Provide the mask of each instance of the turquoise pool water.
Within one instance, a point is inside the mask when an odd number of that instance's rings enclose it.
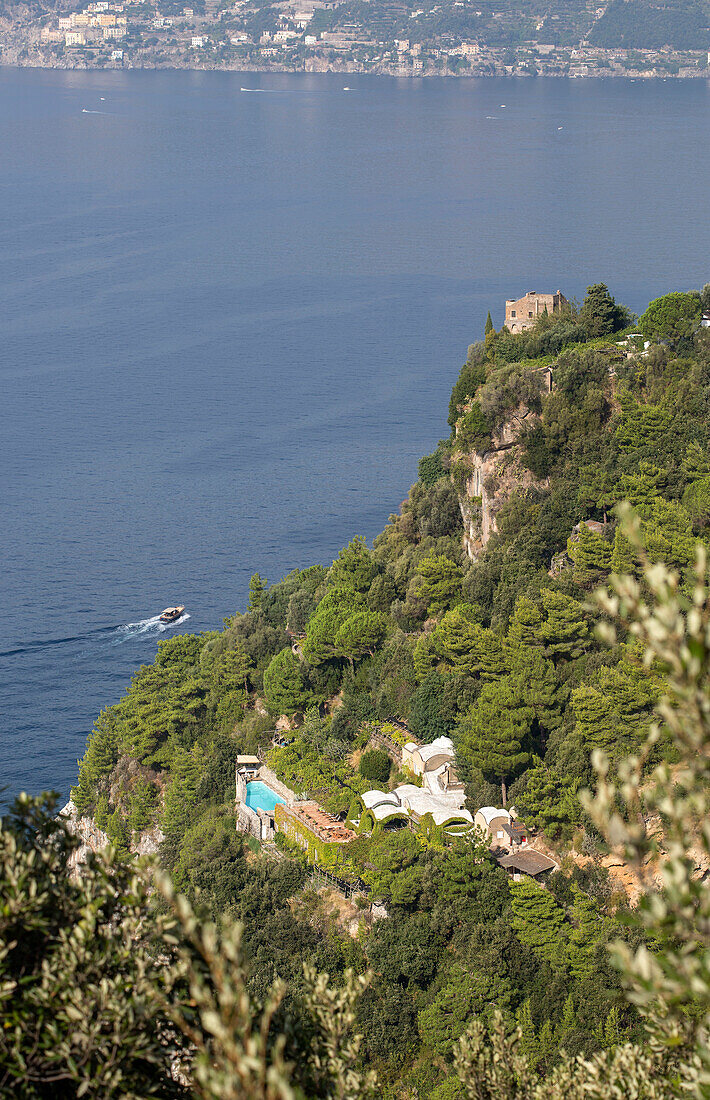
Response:
[[[268,785],[261,781],[257,780],[253,780],[247,784],[246,795],[246,805],[255,810],[261,809],[273,814],[276,804],[282,804],[286,801],[275,793]]]

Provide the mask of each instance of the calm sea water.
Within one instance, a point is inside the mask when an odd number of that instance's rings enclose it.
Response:
[[[448,395],[469,342],[480,336],[488,308],[501,324],[504,298],[536,287],[581,296],[588,282],[603,280],[636,311],[655,295],[710,280],[708,207],[710,90],[707,84],[505,80],[421,82],[358,77],[175,73],[71,73],[0,70],[0,449],[2,506],[0,783],[10,790],[54,788],[67,794],[95,714],[120,696],[136,666],[153,658],[159,633],[152,616],[168,603],[186,603],[191,618],[172,630],[205,630],[244,605],[249,576],[257,569],[273,581],[295,566],[329,561],[353,534],[376,535],[416,477],[416,462],[444,434]]]

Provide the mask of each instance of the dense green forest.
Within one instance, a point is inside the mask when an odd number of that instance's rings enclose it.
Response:
[[[247,611],[226,618],[223,630],[162,641],[154,664],[140,668],[123,700],[101,713],[80,766],[73,802],[109,835],[121,862],[142,830],[158,824],[164,834],[159,861],[204,920],[241,922],[244,997],[257,1007],[266,1004],[273,982],[284,982],[272,1026],[281,1033],[294,1087],[307,1097],[369,1095],[363,1066],[377,1073],[375,1095],[396,1098],[533,1097],[520,1083],[562,1074],[568,1057],[615,1059],[625,1043],[644,1043],[647,1012],[640,996],[630,999],[607,947],[613,941],[659,958],[678,931],[633,919],[629,899],[603,863],[608,844],[605,768],[636,758],[640,783],[649,782],[654,768],[670,768],[681,785],[683,749],[670,716],[648,736],[669,684],[669,661],[637,623],[622,622],[614,637],[598,629],[604,616],[623,618],[630,595],[602,607],[592,595],[622,573],[635,592],[658,598],[658,562],[673,570],[672,598],[690,599],[695,556],[710,524],[710,332],[700,326],[701,310],[710,308],[710,288],[658,298],[637,322],[598,283],[579,305],[543,318],[519,337],[487,324],[484,340],[472,345],[452,392],[448,436],[419,465],[419,479],[371,548],[356,537],[331,564],[294,571],[273,585],[254,574]],[[236,754],[261,752],[282,781],[345,818],[364,789],[393,787],[405,778],[386,753],[367,751],[373,730],[396,719],[422,741],[450,735],[471,811],[506,800],[561,863],[543,886],[529,878],[513,884],[479,838],[452,840],[435,829],[363,832],[337,856],[337,874],[365,885],[354,923],[342,920],[332,897],[311,887],[303,854],[277,833],[277,846],[264,848],[235,831],[234,804]],[[352,1054],[350,1092],[302,1052],[317,1041],[321,1017],[305,963],[330,974],[331,996],[369,975],[345,1022],[361,1036]],[[517,1091],[474,1091],[463,1065],[476,1035],[490,1027],[489,1046],[519,1032]],[[504,440],[505,456],[484,490],[497,507],[492,534],[472,560],[464,553],[462,508],[475,517],[483,502],[470,494],[470,472]],[[6,828],[30,848],[44,828],[26,807]],[[275,719],[293,718],[288,736],[274,739]],[[371,919],[372,900],[385,904],[387,919]],[[686,1004],[683,1017],[696,1026],[703,1013]],[[635,520],[620,522],[620,502],[630,503]],[[200,1092],[200,1096],[268,1095],[244,1092]],[[166,886],[161,920],[172,903]],[[600,808],[579,794],[595,791]]]
[[[347,0],[333,8],[319,9],[309,25],[309,34],[358,27],[382,41],[405,37],[414,42],[475,40],[484,46],[513,48],[523,44],[552,44],[559,47],[574,47],[587,40],[593,45],[609,48],[658,48],[669,46],[679,49],[702,50],[710,48],[710,6],[707,0],[675,0],[671,3],[654,0],[613,0],[604,10],[589,0],[568,0],[564,3],[543,3],[538,0],[527,0],[512,7],[494,0],[452,0],[423,9],[414,3],[396,3]],[[270,0],[254,0],[245,26],[255,35],[275,27],[275,14]]]

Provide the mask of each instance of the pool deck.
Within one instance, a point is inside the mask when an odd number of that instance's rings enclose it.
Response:
[[[236,771],[236,796],[235,803],[237,815],[237,827],[238,831],[247,833],[260,840],[272,840],[274,835],[274,815],[265,810],[252,808],[246,802],[248,781],[254,779],[262,782],[273,790],[289,807],[295,803],[295,794],[278,779],[268,766],[262,763],[258,769],[248,772],[238,767]]]

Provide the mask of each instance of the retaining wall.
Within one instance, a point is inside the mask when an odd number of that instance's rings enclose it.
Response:
[[[254,836],[258,840],[262,840],[262,823],[257,813],[245,804],[241,802],[237,804],[237,827],[238,831]]]

